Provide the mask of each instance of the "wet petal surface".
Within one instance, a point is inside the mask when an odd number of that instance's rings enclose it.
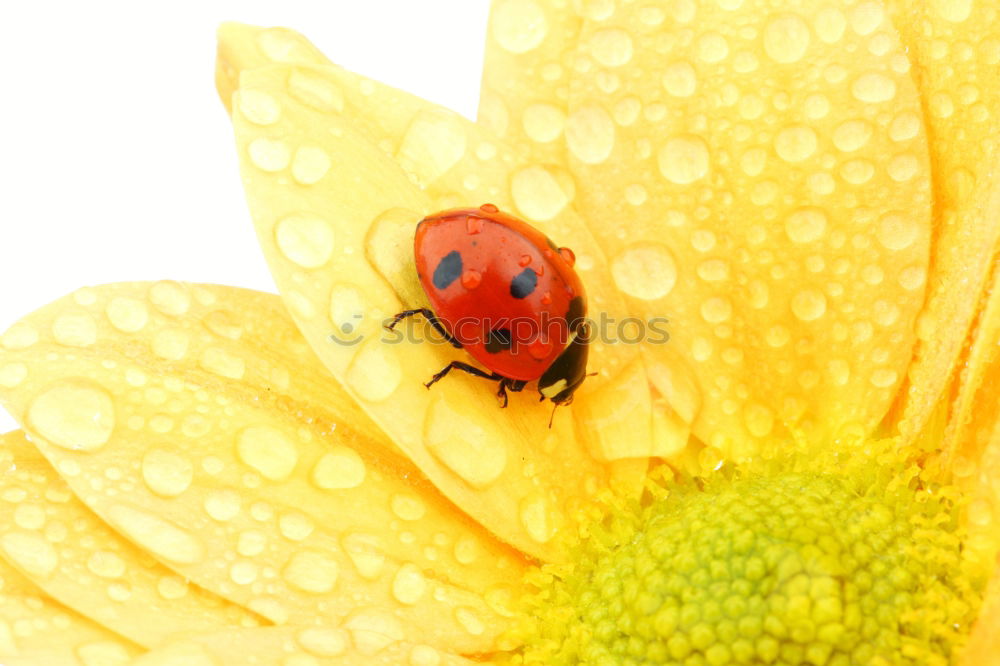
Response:
[[[82,290],[20,321],[2,339],[1,365],[20,363],[31,369],[16,384],[3,386],[0,397],[79,498],[116,530],[179,575],[276,623],[335,626],[364,611],[402,628],[399,641],[409,637],[459,651],[488,652],[505,622],[499,611],[523,565],[519,557],[491,539],[436,492],[414,467],[399,457],[316,362],[275,296],[228,288],[166,283],[131,283]],[[92,321],[94,334],[84,346],[62,342],[56,332],[68,316]],[[126,309],[145,314],[143,327],[122,331],[118,315],[123,302]]]

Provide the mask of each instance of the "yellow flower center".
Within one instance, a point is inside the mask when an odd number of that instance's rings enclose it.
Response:
[[[869,484],[847,475],[788,473],[731,482],[715,489],[673,488],[631,513],[617,509],[591,530],[576,550],[572,565],[543,569],[536,581],[540,591],[527,614],[530,628],[523,659],[526,663],[618,665],[660,664],[945,664],[951,660],[976,615],[983,581],[963,564],[956,508],[945,491],[912,483]]]

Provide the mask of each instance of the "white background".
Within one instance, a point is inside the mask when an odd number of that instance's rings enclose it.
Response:
[[[206,2],[38,2],[11,0],[0,10],[0,331],[35,309],[82,286],[116,281],[174,279],[275,290],[255,240],[240,185],[229,120],[214,90],[215,28],[225,20],[290,27],[303,33],[337,64],[450,107],[471,118],[475,115],[489,0],[360,0],[292,1],[230,0]],[[0,411],[0,432],[14,428],[14,421]]]

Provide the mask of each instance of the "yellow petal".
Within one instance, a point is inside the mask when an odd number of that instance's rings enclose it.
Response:
[[[569,84],[573,66],[572,58],[583,19],[569,9],[569,2],[560,8],[556,3],[533,0],[501,0],[492,3],[488,26],[478,121],[500,139],[537,163],[565,166],[567,159],[563,137],[565,129]],[[594,5],[605,5],[609,3],[588,3]],[[595,6],[592,11],[602,11]]]
[[[454,113],[403,92],[331,65],[306,69],[301,67],[289,75],[289,88],[300,90],[308,85],[312,99],[337,99],[337,106],[325,108],[343,115],[374,145],[391,155],[412,181],[431,197],[435,210],[487,201],[516,212],[554,239],[570,245],[579,258],[578,268],[587,287],[591,317],[608,325],[597,329],[607,337],[621,338],[619,324],[628,317],[600,248],[573,207],[574,188],[570,176],[561,168],[529,161],[485,130]],[[590,366],[600,372],[577,393],[572,413],[592,455],[602,461],[663,454],[687,441],[685,436],[654,437],[651,432],[649,393],[642,380],[637,344],[606,344],[598,340],[591,348]],[[381,219],[382,231],[375,229],[367,248],[371,261],[404,302],[423,301],[411,269],[412,221],[396,210],[391,219]],[[288,31],[228,25],[223,36],[231,44],[223,49],[229,59],[220,69],[257,65],[262,40],[276,40],[275,33],[290,44],[280,52],[311,54],[315,50],[302,37]],[[240,111],[249,119],[260,118],[259,105],[268,93],[245,88],[239,96]],[[624,384],[628,384],[628,401],[619,399]],[[337,93],[316,94],[317,88]]]
[[[342,627],[235,629],[219,632],[199,634],[167,643],[134,661],[131,666],[243,666],[251,663],[257,666],[372,666],[403,664],[411,666],[470,666],[483,663],[440,651],[428,645],[403,641],[396,629],[384,621],[359,616],[348,620]]]
[[[0,559],[0,656],[6,666],[37,666],[41,665],[66,666],[92,666],[97,663],[109,666],[124,666],[141,651],[138,646],[87,618],[45,596],[33,583],[4,561]],[[9,441],[13,434],[4,436],[4,442]]]
[[[990,0],[891,0],[895,20],[914,61],[914,72],[927,112],[935,196],[933,251],[928,282],[930,287],[927,305],[919,320],[917,357],[908,374],[908,383],[899,428],[907,440],[915,438],[958,367],[961,351],[982,299],[1000,235],[998,191],[1000,167],[1000,76],[996,75],[1000,57],[1000,8]]]
[[[607,483],[607,472],[568,430],[573,426],[567,409],[557,414],[555,430],[545,428],[550,411],[528,395],[513,396],[512,408],[499,412],[493,394],[476,378],[450,377],[428,393],[421,384],[456,355],[453,350],[431,345],[383,344],[384,321],[402,309],[420,306],[425,301],[412,268],[412,235],[416,222],[437,207],[416,187],[399,165],[405,163],[429,188],[461,159],[476,161],[466,151],[475,145],[463,134],[472,124],[455,125],[456,116],[435,112],[411,114],[385,113],[355,125],[354,116],[344,118],[335,106],[318,100],[388,93],[357,77],[331,82],[328,69],[274,66],[243,72],[233,118],[248,197],[263,248],[294,317],[324,363],[396,442],[448,497],[504,539],[533,554],[553,558],[552,540],[581,500]],[[244,95],[271,98],[281,111],[275,121],[262,124],[241,108]],[[304,153],[307,164],[323,163],[321,177],[302,179],[296,164]],[[333,342],[330,335],[347,330],[351,339]],[[375,136],[399,141],[389,147]],[[405,103],[413,99],[396,94],[395,100]]]
[[[988,585],[984,594],[983,603],[976,621],[972,628],[968,643],[963,650],[959,659],[960,666],[997,666],[1000,662],[1000,566],[997,566]]]
[[[3,335],[0,365],[21,364],[28,370],[16,385],[3,387],[0,398],[81,500],[109,524],[160,561],[197,584],[278,623],[333,624],[360,610],[390,614],[404,627],[406,637],[465,652],[489,651],[506,622],[494,608],[521,574],[522,560],[484,534],[433,489],[412,465],[389,454],[378,430],[356,412],[352,402],[314,359],[276,296],[222,287],[132,283],[82,290],[29,316]]]
[[[0,455],[13,470],[0,477],[0,512],[12,519],[0,523],[0,555],[16,566],[46,593],[119,634],[148,647],[159,643],[173,633],[231,626],[256,626],[261,619],[238,606],[190,585],[168,568],[154,561],[103,523],[81,503],[20,431],[0,437]],[[106,472],[114,475],[118,469],[112,466]]]
[[[671,343],[648,352],[675,351],[684,364],[663,363],[695,387],[701,399],[694,434],[738,459],[754,455],[761,447],[800,432],[816,443],[866,433],[882,419],[904,375],[914,341],[913,324],[923,299],[923,282],[909,279],[926,269],[930,214],[928,159],[920,106],[904,52],[880,4],[831,3],[816,11],[775,11],[764,1],[737,3],[683,3],[664,13],[619,3],[602,18],[585,20],[577,55],[565,135],[582,209],[609,257],[614,279],[638,314],[671,318]],[[628,220],[624,234],[605,220]]]

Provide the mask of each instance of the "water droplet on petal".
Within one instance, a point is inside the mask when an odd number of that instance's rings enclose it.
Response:
[[[426,579],[419,569],[413,563],[405,563],[400,568],[393,579],[392,588],[393,596],[401,603],[409,605],[415,604],[423,595],[427,586]]]
[[[399,620],[383,611],[359,611],[342,625],[351,633],[355,647],[360,653],[366,655],[372,655],[399,641],[403,640],[405,634]]]
[[[705,177],[709,171],[709,154],[707,144],[698,136],[682,136],[669,139],[660,150],[657,156],[660,173],[668,180],[679,185],[687,185]]]
[[[792,14],[785,14],[770,18],[764,30],[764,50],[770,58],[779,63],[793,63],[799,61],[805,55],[811,40],[809,28],[799,16]]]
[[[567,119],[565,131],[567,145],[571,153],[582,162],[589,164],[597,164],[606,160],[611,154],[615,141],[615,129],[613,121],[604,109],[598,106],[585,106],[573,111]]]
[[[519,505],[519,516],[522,524],[531,539],[539,543],[547,543],[555,534],[555,525],[549,504],[541,493],[535,492],[523,498]]]
[[[676,263],[667,247],[657,243],[643,243],[627,249],[612,260],[612,275],[617,287],[629,295],[645,300],[654,300],[665,297],[674,287],[677,277]]]
[[[92,345],[97,340],[97,328],[96,323],[91,315],[85,312],[77,313],[64,313],[58,316],[53,323],[52,328],[53,338],[62,345],[81,347]]]
[[[402,379],[402,371],[399,361],[391,349],[376,339],[365,344],[358,353],[348,369],[346,377],[348,386],[358,393],[361,398],[373,402],[378,402],[387,399],[396,391]]]
[[[53,545],[40,534],[15,531],[4,534],[0,542],[0,547],[11,561],[30,575],[45,578],[51,575],[59,565],[59,557]]]
[[[337,657],[348,651],[350,638],[344,630],[331,627],[309,627],[297,632],[296,641],[308,652],[319,657]]]
[[[303,550],[294,554],[282,570],[282,576],[291,586],[305,592],[317,594],[323,594],[331,592],[334,588],[339,574],[339,566],[335,560],[325,553],[313,550]]]
[[[221,376],[233,379],[241,379],[245,372],[245,362],[243,358],[232,353],[225,349],[217,347],[211,347],[204,350],[200,359],[200,363],[201,367],[208,371]]]
[[[288,478],[294,470],[298,460],[298,452],[293,441],[281,431],[268,426],[253,426],[243,430],[238,437],[237,450],[240,460],[260,472],[262,476],[272,481],[282,481]]]
[[[315,146],[301,146],[296,151],[292,163],[292,176],[299,183],[303,185],[311,185],[317,183],[325,176],[331,165],[331,161],[328,155],[322,148]]]
[[[281,114],[281,109],[276,99],[270,94],[263,91],[249,89],[236,91],[236,104],[242,114],[252,123],[264,126],[277,122]]]
[[[792,163],[801,162],[815,153],[818,145],[818,139],[816,133],[812,128],[804,126],[793,126],[784,128],[777,133],[774,144],[777,155],[787,162]]]
[[[492,33],[497,42],[504,50],[516,54],[525,53],[537,47],[544,39],[548,31],[548,25],[544,11],[534,0],[507,0],[494,6],[491,21]]]
[[[115,413],[111,396],[101,387],[83,380],[67,380],[49,387],[31,402],[27,411],[27,418],[31,426],[45,439],[56,445],[70,450],[91,451],[98,449],[107,443],[115,426]]]
[[[343,541],[344,549],[360,576],[368,580],[374,580],[380,577],[386,561],[385,553],[380,546],[378,536],[360,533],[347,534]]]
[[[141,470],[144,481],[151,491],[163,497],[175,497],[187,490],[193,479],[193,465],[189,460],[173,452],[158,448],[152,448],[142,457]]]
[[[181,315],[187,312],[191,303],[191,297],[187,288],[182,284],[171,281],[160,281],[151,286],[149,293],[149,298],[152,304],[164,314],[173,315]]]
[[[342,445],[335,445],[318,460],[312,472],[312,481],[319,488],[328,490],[353,488],[359,486],[364,481],[366,474],[366,465],[355,450]]]
[[[287,144],[283,141],[261,137],[253,140],[247,148],[250,160],[256,167],[266,172],[278,172],[287,167],[291,158],[291,153]]]
[[[527,219],[534,221],[546,221],[555,217],[567,206],[571,199],[571,189],[564,188],[550,170],[540,166],[530,166],[514,173],[511,178],[511,194],[518,209]]]
[[[275,228],[275,239],[278,247],[282,254],[295,264],[308,269],[318,268],[326,264],[332,254],[334,247],[334,233],[327,221],[315,216],[292,215],[279,221]]]
[[[791,303],[792,310],[796,317],[803,321],[813,321],[818,319],[825,314],[827,305],[826,297],[819,291],[812,289],[806,289],[796,293],[793,297]]]
[[[458,411],[442,396],[437,396],[430,407],[425,425],[424,439],[430,453],[449,469],[474,488],[485,487],[497,480],[503,472],[507,464],[507,447],[491,424],[480,418],[477,411]]]
[[[785,231],[789,239],[798,244],[812,242],[822,238],[826,230],[827,216],[822,210],[815,208],[802,208],[790,214],[785,223]]]

